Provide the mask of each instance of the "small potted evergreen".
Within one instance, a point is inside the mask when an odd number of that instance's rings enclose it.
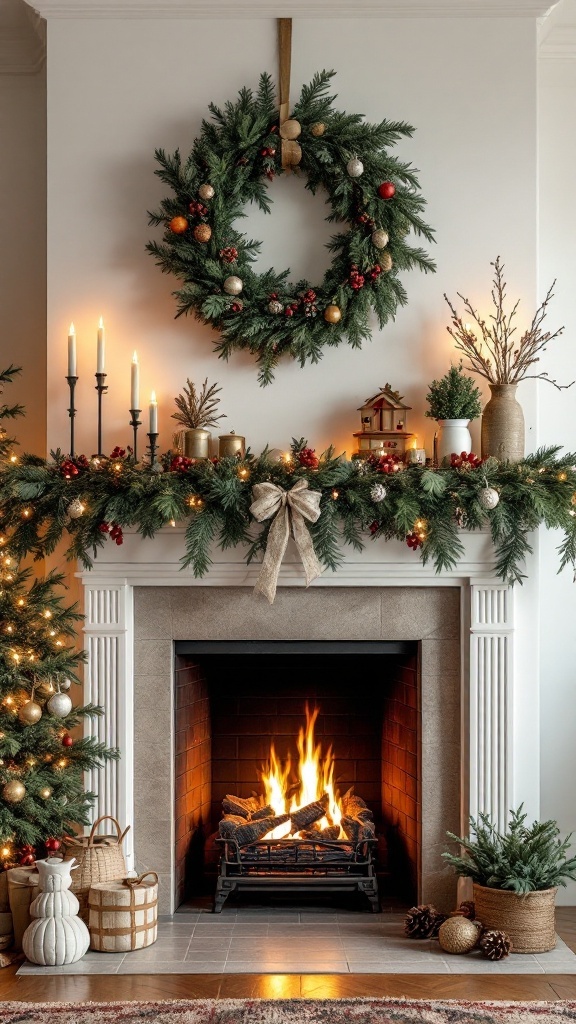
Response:
[[[443,857],[452,865],[458,875],[472,879],[476,916],[485,928],[505,931],[509,935],[515,953],[534,953],[547,951],[555,947],[555,896],[559,885],[566,886],[566,879],[576,879],[576,857],[567,857],[572,835],[561,841],[556,821],[535,822],[529,826],[525,824],[527,816],[521,804],[517,811],[511,811],[507,832],[500,832],[487,814],[480,814],[478,820],[470,819],[471,837],[463,838],[447,832],[448,837],[463,848],[462,854],[444,853]]]
[[[440,429],[438,437],[438,449],[437,456],[439,462],[453,453],[459,454],[463,451],[470,453],[472,446],[471,436],[468,427],[469,421],[479,417],[481,413],[480,391],[471,377],[464,375],[461,363],[458,367],[452,366],[447,374],[439,380],[435,380],[430,384],[427,399],[429,407],[425,415],[438,421]]]

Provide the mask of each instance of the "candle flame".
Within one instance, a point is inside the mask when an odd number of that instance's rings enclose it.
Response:
[[[132,360],[133,364],[138,364],[138,359],[136,349],[133,354]]]
[[[157,404],[156,395],[155,391],[152,391],[151,394],[151,400],[150,398],[151,404]]]
[[[99,329],[103,329],[104,327],[103,318],[104,317],[100,316],[98,325]]]
[[[69,335],[75,335],[75,327],[73,322],[71,322],[69,328],[69,332],[68,330]]]

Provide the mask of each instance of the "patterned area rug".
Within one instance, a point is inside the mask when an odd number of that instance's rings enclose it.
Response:
[[[576,1021],[576,1002],[470,1002],[449,1000],[429,1001],[367,998],[340,1000],[195,1000],[160,1002],[73,1003],[43,1003],[6,1002],[0,1004],[0,1024],[141,1024],[145,1021],[151,1024],[351,1024],[470,1024],[565,1024]]]

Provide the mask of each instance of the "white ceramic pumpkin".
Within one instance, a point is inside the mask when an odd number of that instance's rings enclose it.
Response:
[[[74,860],[64,861],[54,858],[49,858],[43,861],[35,861],[39,873],[41,892],[30,905],[30,913],[34,919],[25,931],[22,942],[23,950],[29,961],[40,965],[57,966],[77,962],[86,952],[89,945],[89,932],[83,921],[77,916],[79,905],[76,896],[68,891],[71,884],[71,871],[74,866]]]

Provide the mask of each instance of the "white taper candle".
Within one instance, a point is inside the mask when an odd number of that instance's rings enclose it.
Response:
[[[100,317],[97,334],[97,368],[96,372],[102,374],[105,372],[105,339],[103,319]]]
[[[139,365],[136,351],[134,351],[131,368],[131,404],[130,408],[133,410],[139,409]]]
[[[149,433],[158,433],[158,404],[156,400],[156,396],[154,391],[152,391],[149,409]]]
[[[71,322],[68,333],[68,376],[73,377],[77,376],[76,345],[76,336],[74,324]]]

